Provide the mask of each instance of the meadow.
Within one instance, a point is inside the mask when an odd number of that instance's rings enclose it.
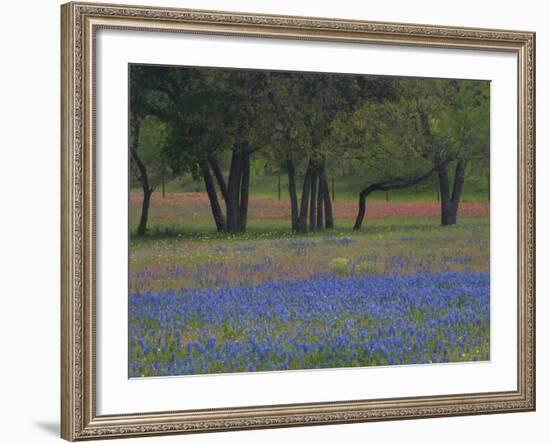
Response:
[[[359,233],[352,230],[357,203],[343,196],[334,203],[336,229],[305,234],[292,233],[289,224],[289,203],[270,195],[253,195],[250,200],[248,229],[245,234],[217,234],[211,215],[207,197],[202,192],[168,193],[164,199],[157,191],[152,198],[148,236],[130,238],[129,301],[129,376],[133,377],[406,364],[483,361],[490,359],[489,338],[489,204],[481,198],[470,198],[461,204],[460,223],[442,228],[439,223],[439,205],[434,199],[412,200],[404,194],[388,201],[379,197],[369,202],[364,227]],[[139,192],[130,192],[130,233],[137,226],[141,197]]]

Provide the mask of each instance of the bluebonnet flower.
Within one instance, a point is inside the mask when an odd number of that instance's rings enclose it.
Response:
[[[304,280],[274,280],[255,285],[249,283],[231,286],[186,289],[154,293],[131,294],[129,302],[129,320],[130,376],[173,375],[231,372],[301,369],[353,366],[388,365],[485,360],[489,359],[489,273],[466,273],[420,273],[409,275],[369,275],[340,277],[333,274],[319,274]]]

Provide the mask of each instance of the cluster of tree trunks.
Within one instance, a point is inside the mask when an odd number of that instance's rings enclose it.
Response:
[[[200,162],[200,167],[214,220],[218,231],[234,233],[246,231],[248,210],[250,175],[250,149],[242,147],[234,147],[227,184],[217,160],[211,157]],[[297,232],[304,232],[334,227],[333,211],[324,162],[318,162],[310,159],[303,182],[300,206],[298,202],[295,167],[293,160],[287,160],[288,182],[291,210],[292,229]],[[467,164],[465,159],[459,158],[456,163],[452,189],[448,169],[448,162],[441,162],[425,174],[407,179],[399,178],[389,181],[371,184],[359,193],[358,212],[353,230],[360,230],[366,213],[366,201],[369,195],[376,191],[386,191],[409,187],[424,181],[436,171],[438,176],[441,211],[441,224],[444,226],[456,224]],[[141,161],[134,142],[130,148],[131,157],[137,168],[137,178],[142,187],[143,193],[142,210],[137,232],[138,237],[145,235],[151,198],[155,188],[149,184],[146,166]],[[137,141],[139,134],[139,119],[133,125],[132,139]],[[218,199],[216,182],[225,203],[225,216]]]
[[[291,209],[292,229],[299,232],[307,232],[308,230],[329,229],[334,228],[334,222],[332,206],[326,174],[324,161],[317,161],[310,159],[307,168],[303,183],[302,192],[299,210],[296,189],[295,169],[292,160],[287,160],[287,165],[289,180],[289,190],[291,205]]]
[[[229,232],[233,233],[246,231],[247,222],[250,178],[250,156],[252,152],[246,142],[240,146],[234,146],[228,178],[226,182],[218,162],[215,158],[210,157],[201,161],[200,165],[201,171],[210,203],[211,209],[218,232]],[[224,201],[226,210],[224,214],[219,203],[214,177]]]
[[[227,183],[218,162],[214,157],[203,159],[199,164],[210,203],[212,214],[218,231],[234,233],[246,231],[247,224],[250,178],[250,158],[252,151],[246,142],[238,146],[234,146]],[[295,164],[292,160],[287,159],[288,185],[290,200],[292,229],[297,232],[303,232],[334,228],[333,210],[324,161],[309,160],[303,182],[300,204],[297,193]],[[422,175],[410,178],[396,178],[389,181],[371,184],[363,189],[359,195],[358,210],[354,230],[360,230],[366,213],[366,201],[369,195],[376,191],[386,191],[409,187],[424,181],[437,171],[441,209],[441,224],[444,226],[456,224],[467,164],[465,158],[458,158],[456,162],[452,187],[448,169],[450,161],[440,161],[433,169]],[[138,237],[145,235],[151,198],[154,188],[149,182],[146,168],[138,154],[137,147],[140,123],[139,117],[131,120],[130,148],[131,158],[137,169],[136,176],[141,185],[143,192],[142,210],[137,232]],[[225,204],[225,216],[219,201],[216,183]]]
[[[246,232],[247,222],[250,179],[250,156],[252,151],[246,146],[234,147],[227,182],[216,159],[211,157],[202,161],[200,167],[216,227],[219,232]],[[304,179],[300,204],[297,193],[295,166],[293,160],[287,160],[288,182],[291,210],[291,226],[294,231],[301,232],[334,227],[333,212],[324,162],[309,161]],[[225,216],[219,203],[216,182],[225,203]]]
[[[459,205],[463,187],[467,162],[465,158],[459,156],[456,160],[454,182],[451,193],[451,186],[448,172],[449,162],[456,159],[446,158],[442,154],[435,159],[435,168],[437,171],[439,187],[439,196],[441,207],[441,225],[445,226],[456,224]],[[420,121],[423,137],[429,146],[434,146],[434,139],[427,114],[422,112],[420,114]]]

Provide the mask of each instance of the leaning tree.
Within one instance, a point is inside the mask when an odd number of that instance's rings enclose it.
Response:
[[[402,93],[415,90],[409,83],[401,84],[410,80],[398,80],[399,99],[393,97],[382,100],[369,100],[349,113],[341,113],[332,125],[332,143],[343,145],[349,155],[361,162],[361,173],[367,180],[367,184],[358,194],[358,209],[354,229],[360,229],[366,213],[366,200],[373,192],[407,188],[417,184],[430,177],[435,171],[434,158],[438,150],[440,139],[425,131],[425,123],[439,112],[440,103],[433,94],[429,98],[423,95]],[[432,89],[440,85],[432,84]]]

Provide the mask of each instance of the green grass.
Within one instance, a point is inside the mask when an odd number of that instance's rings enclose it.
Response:
[[[373,193],[369,198],[373,200],[381,201],[387,198],[391,201],[401,202],[424,201],[437,201],[437,185],[435,180],[430,180],[415,186],[400,190],[392,190],[387,193],[379,192]],[[362,177],[354,176],[347,177],[337,176],[334,179],[334,188],[336,201],[347,202],[357,202],[358,194],[369,182]],[[278,199],[278,176],[262,175],[251,177],[250,196],[255,198]],[[204,186],[202,182],[193,181],[190,177],[182,177],[166,182],[166,192],[204,192]],[[484,202],[488,200],[487,190],[481,186],[475,186],[466,181],[464,189],[462,201],[476,203]],[[281,200],[288,200],[288,177],[283,173],[280,177],[281,183]],[[332,195],[332,177],[329,177],[329,186]],[[298,182],[298,194],[301,189],[301,182],[299,177]],[[157,186],[157,192],[160,192],[160,186]],[[133,190],[140,190],[136,185]]]
[[[358,231],[353,230],[354,220],[337,220],[335,228],[330,230],[302,233],[291,232],[289,221],[268,219],[264,220],[249,220],[247,232],[231,234],[217,232],[213,224],[206,220],[197,221],[170,228],[152,225],[144,237],[135,236],[135,228],[131,228],[131,246],[149,245],[161,240],[178,242],[188,240],[204,241],[217,240],[229,241],[258,240],[284,238],[317,238],[328,235],[333,236],[357,236],[368,235],[372,236],[393,234],[398,235],[412,233],[428,237],[434,233],[454,230],[475,225],[489,228],[489,220],[482,217],[462,217],[456,226],[441,227],[438,217],[390,217],[382,219],[365,220],[362,229]]]
[[[131,239],[130,258],[131,285],[134,290],[152,290],[175,289],[183,287],[216,287],[217,281],[209,279],[210,275],[225,275],[231,280],[240,281],[244,274],[253,275],[254,283],[281,278],[305,278],[319,272],[334,272],[348,275],[361,274],[385,274],[389,272],[416,272],[420,269],[429,269],[433,272],[463,272],[467,271],[484,272],[489,271],[489,220],[484,217],[464,218],[457,226],[441,227],[435,217],[411,219],[394,218],[371,221],[358,233],[349,227],[339,227],[333,230],[306,234],[294,234],[273,224],[268,231],[253,230],[237,235],[220,234],[213,232],[189,233],[170,236],[151,236]],[[246,270],[259,267],[258,271],[251,274]]]

